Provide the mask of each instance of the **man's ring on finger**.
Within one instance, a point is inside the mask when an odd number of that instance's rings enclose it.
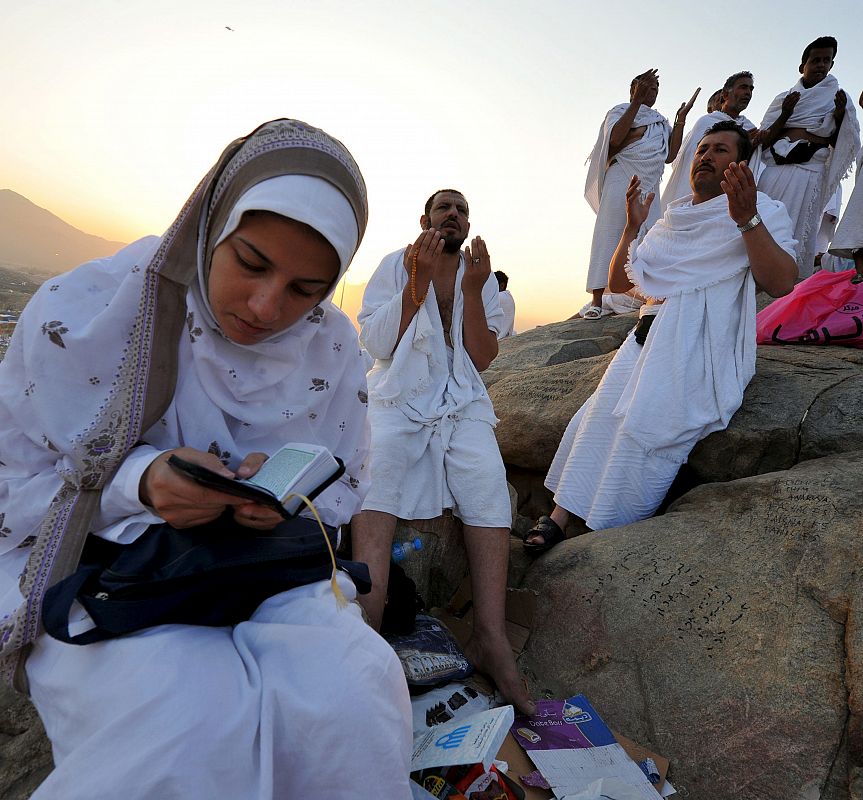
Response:
[[[480,259],[481,260],[479,257],[475,257],[471,260],[473,260],[473,263],[480,263]]]

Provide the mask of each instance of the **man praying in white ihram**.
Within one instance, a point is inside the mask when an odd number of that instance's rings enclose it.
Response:
[[[642,346],[632,332],[615,355],[597,389],[569,422],[544,484],[554,493],[555,508],[524,535],[524,547],[535,555],[561,541],[571,516],[578,517],[589,530],[599,530],[640,520],[654,513],[694,445],[709,433],[725,428],[742,401],[743,392],[755,370],[755,300],[756,286],[776,297],[791,292],[796,274],[790,220],[782,204],[758,192],[746,161],[751,149],[748,135],[733,122],[723,122],[709,129],[697,147],[689,175],[693,193],[673,203],[637,246],[633,245],[656,197],[652,192],[643,198],[639,178],[632,178],[626,197],[627,223],[609,269],[609,288],[618,293],[636,286],[645,297],[664,300]]]
[[[498,354],[498,338],[505,324],[485,242],[478,236],[461,252],[470,228],[468,202],[458,190],[439,190],[430,197],[419,220],[423,231],[414,244],[385,257],[367,285],[359,317],[361,342],[376,361],[368,376],[370,436],[370,488],[359,515],[352,520],[353,556],[369,565],[373,590],[361,600],[373,627],[380,627],[387,587],[390,553],[397,520],[434,519],[447,507],[462,521],[473,595],[474,625],[465,653],[473,665],[493,679],[501,693],[524,713],[533,713],[534,705],[521,681],[506,634],[504,609],[511,520],[511,510],[505,471],[493,430],[497,419],[480,375]]]
[[[591,304],[580,312],[586,320],[595,320],[603,316],[603,296],[607,282],[609,264],[625,224],[625,195],[631,176],[638,175],[647,191],[657,192],[665,164],[673,161],[681,142],[685,120],[700,90],[695,92],[689,102],[680,106],[672,129],[665,117],[653,108],[658,96],[659,82],[657,70],[651,69],[633,79],[630,88],[630,102],[617,105],[607,113],[589,160],[590,164],[585,187],[585,198],[597,215],[592,241],[586,288],[592,295]],[[646,220],[645,231],[659,216],[658,205]]]
[[[802,78],[790,89],[775,96],[762,121],[760,141],[765,168],[758,180],[758,189],[783,202],[791,218],[797,246],[797,259],[800,279],[813,274],[816,240],[824,210],[852,163],[860,146],[860,130],[853,103],[831,73],[838,44],[834,37],[820,37],[805,47],[799,69]]]
[[[690,169],[695,150],[707,130],[717,123],[723,121],[734,121],[748,132],[754,131],[757,126],[742,114],[750,103],[754,89],[754,81],[752,73],[747,71],[740,71],[728,77],[721,91],[719,107],[696,120],[693,127],[684,139],[677,156],[672,163],[672,172],[660,197],[662,214],[671,202],[691,193],[690,179]],[[760,151],[754,151],[747,164],[757,179],[760,171]]]

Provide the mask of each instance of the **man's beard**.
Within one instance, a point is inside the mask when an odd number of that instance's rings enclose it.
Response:
[[[458,235],[450,234],[444,236],[444,246],[443,251],[450,254],[460,252],[462,245],[467,238]]]

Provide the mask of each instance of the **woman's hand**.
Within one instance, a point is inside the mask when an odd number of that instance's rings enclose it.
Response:
[[[226,477],[233,478],[235,474],[227,469],[215,455],[187,447],[182,447],[161,454],[147,468],[143,474],[139,486],[139,495],[141,502],[150,507],[163,519],[175,528],[181,529],[205,524],[218,518],[228,505],[255,505],[241,499],[200,485],[190,478],[179,473],[166,462],[173,453],[183,459],[203,466]]]
[[[233,514],[236,522],[242,526],[259,530],[271,530],[284,519],[275,510],[255,503],[251,503],[240,498],[234,498],[241,503],[234,506]],[[254,475],[268,458],[267,454],[257,452],[247,455],[237,470],[237,478],[248,479]]]

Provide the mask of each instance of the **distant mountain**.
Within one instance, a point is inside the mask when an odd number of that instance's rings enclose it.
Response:
[[[62,273],[88,260],[111,255],[124,246],[124,243],[109,241],[97,236],[85,233],[67,223],[52,213],[36,205],[22,195],[7,189],[0,189],[0,264],[17,269],[51,275]]]

